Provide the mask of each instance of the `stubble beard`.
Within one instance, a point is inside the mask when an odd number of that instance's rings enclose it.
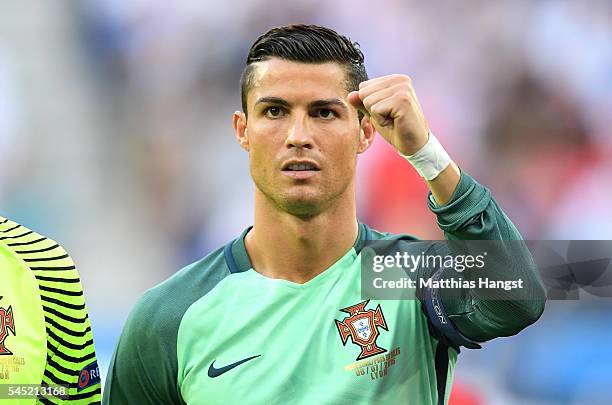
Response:
[[[287,193],[282,190],[276,190],[272,187],[267,187],[253,179],[257,190],[256,192],[260,192],[264,198],[280,211],[304,220],[307,220],[317,216],[329,209],[348,189],[350,182],[344,185],[338,190],[326,193],[321,187],[317,188],[315,192],[295,192],[290,189]]]

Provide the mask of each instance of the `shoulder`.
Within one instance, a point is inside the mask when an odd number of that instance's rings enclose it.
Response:
[[[174,336],[184,314],[191,305],[209,292],[230,273],[223,254],[223,248],[219,248],[203,258],[183,268],[166,280],[145,292],[136,304],[130,315],[126,326],[138,332],[159,336],[159,330],[172,330]],[[147,328],[142,328],[145,324]]]
[[[147,291],[138,301],[127,320],[113,356],[107,377],[105,396],[105,403],[160,403],[177,404],[182,403],[176,384],[178,369],[176,345],[179,327],[188,308],[211,290],[230,273],[223,254],[223,248],[219,248],[200,260],[182,269],[163,282]]]
[[[61,272],[62,276],[73,276],[77,272],[73,260],[63,247],[52,239],[42,235],[18,223],[0,216],[0,247],[7,254],[11,255],[26,267],[34,271],[37,271],[39,276],[46,276],[48,272]]]

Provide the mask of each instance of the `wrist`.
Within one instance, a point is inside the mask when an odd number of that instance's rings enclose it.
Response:
[[[403,156],[410,156],[415,154],[425,146],[429,140],[430,131],[428,129],[424,135],[420,136],[418,140],[405,144],[400,145],[402,146],[397,147],[398,153]]]
[[[451,162],[450,157],[443,147],[431,131],[429,131],[427,140],[423,146],[411,155],[408,155],[398,152],[400,155],[410,162],[420,175],[420,176],[429,181],[435,179],[442,171],[448,167]]]

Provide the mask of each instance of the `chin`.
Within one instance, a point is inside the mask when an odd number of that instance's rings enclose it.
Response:
[[[328,190],[323,190],[319,187],[307,185],[303,185],[287,187],[282,189],[269,187],[262,187],[256,182],[257,189],[265,198],[279,209],[289,214],[300,218],[307,219],[318,215],[324,211],[331,205],[341,193],[336,193],[330,194]]]
[[[323,204],[320,198],[312,196],[301,195],[303,196],[292,196],[283,198],[277,205],[284,211],[292,215],[302,218],[307,218],[315,216],[323,211]]]

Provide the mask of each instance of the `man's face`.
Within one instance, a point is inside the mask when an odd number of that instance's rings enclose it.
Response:
[[[280,209],[300,217],[309,217],[322,212],[341,196],[353,198],[356,156],[368,147],[374,132],[369,133],[371,126],[366,122],[366,135],[361,129],[356,110],[346,101],[347,93],[344,68],[337,63],[307,64],[273,58],[256,64],[254,84],[247,96],[248,118],[244,124],[245,116],[239,112],[234,115],[234,124],[239,142],[249,153],[251,174],[257,188]]]

